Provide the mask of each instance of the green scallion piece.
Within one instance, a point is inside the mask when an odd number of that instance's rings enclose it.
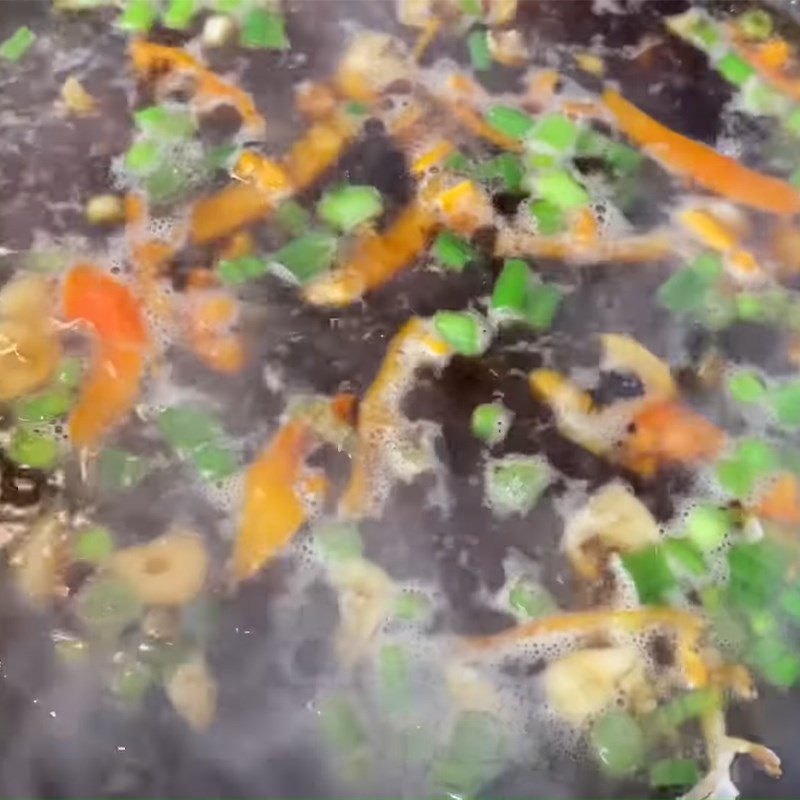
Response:
[[[186,111],[159,106],[151,106],[135,112],[133,116],[136,127],[144,133],[157,139],[181,140],[192,137],[198,128],[192,116]]]
[[[518,617],[525,619],[534,619],[552,614],[556,611],[557,606],[552,596],[540,583],[526,578],[520,578],[511,589],[509,593],[509,604]]]
[[[599,718],[592,727],[589,738],[598,764],[604,772],[614,777],[621,777],[632,774],[643,764],[645,757],[645,738],[641,727],[631,715],[622,711],[612,711]]]
[[[162,166],[163,156],[161,148],[155,140],[145,139],[134,143],[126,153],[124,162],[125,170],[137,176],[149,175]]]
[[[25,427],[18,427],[11,440],[7,453],[10,459],[23,466],[40,469],[50,469],[56,465],[59,455],[59,446],[56,440],[48,436],[36,432]]]
[[[779,423],[790,428],[800,427],[800,381],[784,385],[769,394],[768,400]]]
[[[275,213],[275,221],[288,233],[295,236],[301,235],[307,232],[311,221],[311,213],[295,200],[290,199],[283,202],[277,209]]]
[[[506,192],[517,194],[521,192],[524,173],[522,162],[518,157],[510,153],[503,153],[478,166],[477,173],[478,177],[483,180],[497,180],[501,181]]]
[[[664,601],[667,596],[676,586],[675,577],[669,565],[664,547],[655,545],[622,556],[622,563],[625,568],[635,583],[639,600],[645,604],[658,604]]]
[[[72,398],[68,390],[62,389],[55,390],[27,398],[18,402],[15,406],[15,412],[18,419],[25,422],[43,422],[55,420],[66,415],[70,409]]]
[[[731,83],[737,86],[741,86],[755,73],[755,69],[737,54],[732,52],[727,52],[717,63],[717,69],[723,77]]]
[[[142,33],[149,31],[155,22],[158,15],[156,5],[150,0],[126,0],[122,14],[119,20],[119,25],[125,30]]]
[[[466,312],[441,311],[434,315],[434,325],[437,332],[455,351],[463,355],[470,356],[480,355],[487,349],[490,339],[489,328],[485,320],[476,313]]]
[[[689,758],[680,758],[676,759],[662,759],[651,765],[649,772],[649,782],[651,787],[655,789],[662,789],[669,788],[674,789],[687,788],[695,785],[701,777],[700,769],[695,761]]]
[[[112,553],[114,549],[114,539],[106,528],[98,526],[82,532],[78,536],[73,547],[73,554],[76,559],[95,564],[99,564],[105,561]]]
[[[198,0],[171,0],[170,4],[162,17],[164,25],[169,28],[181,30],[189,27],[194,17],[199,9],[198,4]]]
[[[587,206],[591,199],[586,189],[567,172],[562,170],[554,170],[535,176],[535,188],[541,198],[552,203],[565,211],[573,211]]]
[[[547,200],[535,200],[530,207],[530,211],[536,222],[536,231],[541,235],[548,236],[560,233],[564,231],[566,227],[566,223],[563,211],[559,206],[552,202]]]
[[[255,256],[242,256],[238,258],[225,260],[218,263],[217,272],[222,283],[229,285],[239,285],[264,275],[270,270],[267,262]]]
[[[513,415],[502,403],[498,402],[480,404],[474,408],[471,418],[471,432],[478,438],[493,446],[504,439],[509,429]]]
[[[363,553],[363,543],[357,524],[346,522],[327,521],[316,525],[313,530],[314,542],[324,559],[329,562],[339,562],[361,557]]]
[[[67,389],[76,389],[80,384],[83,372],[81,359],[74,357],[68,357],[62,360],[56,373],[55,383]]]
[[[784,639],[778,636],[760,638],[748,648],[746,654],[746,659],[760,674],[767,682],[779,688],[788,689],[796,685],[800,679],[800,655],[789,647]]]
[[[321,724],[323,733],[327,741],[341,753],[351,755],[366,744],[367,738],[362,724],[353,706],[343,698],[334,697],[328,700],[321,709]]]
[[[417,592],[403,592],[396,600],[394,606],[393,613],[396,618],[409,622],[420,621],[424,619],[429,615],[431,607],[429,599],[425,596]]]
[[[378,673],[380,693],[384,706],[392,713],[400,712],[407,708],[411,700],[412,694],[411,678],[407,654],[401,646],[392,644],[381,647],[378,656]]]
[[[16,30],[14,34],[0,43],[0,58],[13,62],[18,62],[28,51],[32,46],[36,39],[36,35],[26,26],[21,26]]]
[[[272,260],[280,264],[292,274],[296,280],[303,284],[330,268],[335,259],[338,245],[337,239],[330,234],[319,232],[310,232],[291,241],[275,253]]]
[[[437,236],[433,246],[433,252],[438,261],[450,268],[460,271],[471,261],[475,259],[475,252],[467,241],[450,231],[443,231]]]
[[[715,689],[700,689],[687,692],[671,699],[666,703],[658,708],[653,714],[654,728],[672,732],[690,720],[699,718],[705,713],[717,707],[719,702],[718,693]]]
[[[221,445],[209,442],[194,449],[189,453],[189,458],[197,470],[201,478],[210,481],[215,481],[224,479],[236,472],[237,464],[234,455],[226,448]]]
[[[101,485],[107,489],[126,490],[132,488],[140,482],[147,472],[148,467],[144,459],[124,450],[116,448],[106,448],[101,454],[98,467]]]
[[[217,441],[223,437],[223,431],[214,416],[191,405],[179,405],[164,410],[158,420],[158,425],[163,436],[174,449],[187,450],[204,445],[211,441]]]
[[[530,276],[530,272],[527,263],[520,259],[506,259],[503,268],[494,285],[491,301],[492,310],[501,314],[509,314],[516,315],[524,312]]]
[[[486,121],[492,128],[513,139],[522,139],[536,127],[536,120],[528,114],[515,108],[507,106],[494,106],[486,113]]]
[[[795,622],[800,622],[800,586],[794,585],[786,588],[782,593],[780,597],[780,603],[782,611]]]
[[[766,607],[781,591],[789,563],[787,551],[784,547],[769,539],[763,539],[757,542],[738,543],[732,546],[728,552],[728,562],[730,574],[729,585],[729,596],[732,602],[746,610],[753,610]]]
[[[757,373],[741,371],[733,375],[729,380],[727,386],[729,392],[734,399],[743,404],[751,404],[759,402],[766,397],[767,391],[765,384]]]
[[[721,545],[725,537],[732,528],[733,522],[730,512],[726,510],[707,505],[702,505],[691,510],[686,522],[686,528],[687,538],[702,551],[706,552],[713,551]]]
[[[245,16],[240,33],[240,43],[245,47],[255,49],[277,50],[282,51],[290,49],[290,43],[286,31],[286,20],[282,14],[263,8],[256,7],[251,9]]]
[[[484,30],[475,30],[469,34],[466,41],[469,54],[470,62],[474,70],[479,71],[487,71],[491,68],[492,62],[491,54],[488,43],[488,33]]]
[[[762,9],[751,9],[740,16],[737,21],[737,25],[739,29],[746,38],[755,41],[765,41],[771,36],[773,29],[773,20],[769,13]]]
[[[571,120],[562,114],[552,113],[539,118],[527,136],[528,144],[536,148],[543,147],[549,152],[564,153],[572,150],[576,143],[580,132],[578,126]]]
[[[75,605],[77,616],[93,635],[106,640],[114,640],[130,625],[142,616],[143,606],[136,592],[130,584],[120,579],[104,577],[92,581],[82,587],[77,596]]]
[[[551,326],[563,299],[563,294],[560,288],[552,284],[537,283],[533,282],[528,289],[525,305],[525,318],[529,325],[535,329],[541,331],[548,330]]]
[[[320,217],[333,226],[343,231],[350,231],[363,223],[380,215],[383,210],[383,203],[380,193],[373,186],[359,185],[343,185],[325,193],[319,202],[317,208]]]
[[[487,502],[494,513],[502,517],[514,514],[525,515],[533,508],[550,482],[549,472],[544,462],[536,457],[514,455],[491,460],[485,465],[484,482]]]
[[[669,538],[663,542],[664,552],[673,574],[679,577],[699,577],[707,573],[707,566],[703,554],[689,538]]]

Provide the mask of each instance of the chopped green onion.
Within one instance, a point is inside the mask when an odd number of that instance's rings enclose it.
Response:
[[[370,108],[366,103],[359,101],[350,101],[345,104],[345,112],[350,115],[358,118],[366,116],[369,112]]]
[[[579,127],[563,114],[552,113],[539,118],[527,137],[529,144],[538,147],[543,146],[550,152],[563,152],[571,150],[575,146],[579,133]]]
[[[353,523],[328,521],[315,526],[313,530],[314,541],[326,561],[333,562],[338,562],[360,557],[363,552],[363,544],[358,526]]]
[[[434,242],[433,251],[437,259],[446,266],[460,271],[471,261],[475,259],[475,252],[468,242],[450,231],[444,231],[439,234]]]
[[[745,404],[757,403],[766,396],[766,388],[762,380],[758,374],[753,372],[746,372],[742,371],[735,374],[728,381],[728,390],[732,397],[739,402]]]
[[[689,538],[670,538],[663,542],[664,552],[671,570],[679,576],[699,577],[707,573],[707,566],[703,554]]]
[[[317,207],[320,217],[333,226],[343,231],[350,231],[363,223],[380,215],[383,209],[383,203],[380,193],[374,187],[365,185],[344,185],[324,193]]]
[[[101,454],[98,466],[101,484],[106,488],[121,490],[130,489],[139,483],[147,472],[148,467],[144,459],[121,449],[113,448],[106,448]]]
[[[404,649],[398,645],[384,645],[380,650],[378,656],[378,672],[380,692],[383,703],[390,712],[396,713],[402,711],[408,707],[412,698],[412,692],[411,679],[407,655]]]
[[[780,461],[778,453],[767,443],[754,439],[745,439],[740,442],[737,448],[735,457],[740,462],[747,465],[756,478],[769,475],[778,468]]]
[[[21,26],[16,30],[14,34],[0,43],[0,58],[13,62],[19,61],[28,51],[35,41],[36,35],[27,26]]]
[[[639,168],[644,160],[644,156],[638,151],[624,144],[609,140],[609,142],[604,156],[606,161],[618,175],[629,175]]]
[[[367,740],[363,727],[353,706],[342,698],[330,698],[321,709],[321,726],[326,739],[341,752],[351,754],[366,744]]]
[[[708,19],[699,19],[694,22],[690,32],[700,46],[708,50],[712,49],[720,42],[722,35],[719,27]]]
[[[491,301],[492,311],[503,313],[520,313],[524,311],[530,273],[527,263],[520,259],[506,259],[503,268],[494,285]]]
[[[427,597],[417,592],[404,592],[395,601],[393,612],[396,618],[411,622],[423,620],[430,613],[430,603]]]
[[[488,346],[490,339],[490,332],[485,320],[476,313],[464,312],[440,311],[434,315],[434,325],[437,332],[456,352],[468,356],[476,356],[482,354]]]
[[[674,273],[665,283],[660,286],[657,294],[660,304],[674,313],[690,312],[702,307],[708,287],[708,281],[691,268],[686,268]]]
[[[501,402],[479,404],[474,408],[471,418],[471,428],[473,435],[491,445],[495,445],[504,439],[509,429],[513,415]]]
[[[163,22],[166,27],[173,29],[186,29],[191,23],[193,18],[198,10],[197,0],[171,0],[170,4],[163,16]]]
[[[777,636],[760,638],[749,648],[746,654],[747,661],[757,670],[766,681],[775,686],[788,689],[796,685],[800,679],[800,656],[788,647],[785,641]]]
[[[524,176],[524,170],[520,159],[512,153],[504,153],[478,165],[476,173],[480,180],[502,180],[504,191],[516,194],[520,193]]]
[[[138,32],[148,32],[155,22],[157,17],[157,10],[152,0],[126,0],[123,12],[120,18],[119,23],[122,28],[129,31]]]
[[[114,549],[114,540],[109,531],[103,527],[95,527],[80,533],[73,547],[73,554],[76,559],[95,564],[99,564],[106,560],[112,553]]]
[[[556,609],[556,604],[551,595],[540,583],[528,579],[520,578],[509,592],[509,604],[519,617],[526,619],[534,619],[552,614]]]
[[[150,106],[134,113],[134,121],[137,128],[147,135],[157,139],[179,140],[189,138],[196,132],[197,127],[192,115],[185,111],[159,106]]]
[[[724,267],[720,256],[714,253],[707,252],[700,255],[695,258],[690,265],[691,268],[709,281],[713,281],[717,279],[722,275]]]
[[[493,716],[485,712],[469,710],[461,712],[455,723],[444,758],[433,765],[433,781],[436,789],[450,797],[463,797],[472,796],[502,768],[503,741],[497,721]]]
[[[488,43],[488,33],[484,30],[475,30],[468,35],[467,40],[467,46],[471,64],[474,70],[479,71],[486,71],[490,69],[492,64],[492,58]]]
[[[800,622],[800,586],[795,585],[786,588],[780,598],[780,604],[783,611],[795,622]]]
[[[164,156],[158,143],[150,139],[146,139],[134,143],[126,153],[124,163],[125,169],[132,174],[138,176],[148,175],[161,167]]]
[[[183,166],[170,165],[164,164],[161,168],[146,177],[144,187],[151,202],[156,205],[166,205],[174,203],[186,196],[191,188],[191,177],[185,170]]]
[[[335,259],[338,245],[336,237],[326,233],[318,232],[310,232],[291,241],[274,254],[273,260],[281,265],[286,269],[301,283],[308,281],[330,268]]]
[[[734,544],[728,552],[728,562],[730,574],[728,591],[731,601],[745,610],[751,610],[765,607],[780,593],[789,564],[786,549],[772,540],[764,539],[755,542]]]
[[[624,567],[634,581],[640,602],[644,604],[657,604],[663,602],[665,598],[676,586],[675,577],[669,565],[664,548],[658,544],[634,552],[623,555],[621,560]]]
[[[445,170],[453,172],[468,172],[472,169],[472,164],[468,158],[460,151],[455,151],[446,158],[443,164]]]
[[[80,359],[75,357],[68,357],[63,359],[56,373],[55,382],[67,389],[76,389],[80,384],[82,376],[82,363]]]
[[[171,446],[177,449],[187,449],[201,446],[211,441],[220,439],[223,434],[221,427],[213,415],[189,405],[181,405],[165,409],[159,417],[158,424],[163,436]]]
[[[536,176],[535,181],[536,190],[541,198],[549,201],[565,211],[572,211],[587,206],[591,199],[586,189],[567,172],[562,170],[553,170]]]
[[[733,523],[730,512],[726,510],[706,505],[693,508],[687,519],[686,526],[688,539],[702,551],[706,552],[713,551],[721,545],[725,537],[731,529]]]
[[[765,41],[771,36],[773,29],[773,23],[772,18],[769,13],[762,9],[751,9],[740,16],[737,21],[737,26],[746,38],[755,41]]]
[[[729,52],[720,59],[717,64],[717,68],[724,78],[734,85],[741,86],[755,73],[755,69],[743,59],[735,53]]]
[[[7,451],[9,458],[20,465],[40,469],[50,469],[58,462],[59,450],[58,442],[52,438],[20,426],[15,432]]]
[[[244,47],[251,48],[274,50],[290,50],[290,43],[286,31],[286,21],[283,15],[264,8],[253,8],[245,16],[240,35],[240,42]]]
[[[541,331],[548,330],[552,325],[563,298],[562,290],[553,284],[533,283],[528,288],[525,306],[525,318],[529,325],[535,329]]]
[[[769,401],[778,421],[784,426],[793,428],[800,427],[800,382],[795,382],[786,385],[775,390],[769,395]]]
[[[716,689],[697,689],[685,693],[673,698],[653,712],[653,721],[657,729],[666,730],[675,730],[690,720],[700,718],[703,714],[716,708],[719,702],[718,693]]]
[[[662,759],[654,763],[649,769],[649,782],[651,787],[656,789],[667,788],[684,788],[693,786],[699,781],[701,773],[697,764],[693,759],[687,758]]]
[[[154,676],[152,670],[137,660],[130,657],[119,661],[115,661],[110,687],[114,695],[127,706],[133,708],[139,707],[145,694],[154,682]]]
[[[530,210],[536,222],[536,227],[537,233],[546,236],[553,235],[561,232],[565,229],[566,224],[563,212],[561,208],[553,202],[546,200],[538,200],[531,203]]]
[[[55,420],[67,414],[70,408],[72,399],[70,393],[64,389],[57,389],[52,391],[21,400],[15,406],[16,415],[19,420],[27,422],[42,422]]]
[[[230,476],[236,471],[237,467],[236,461],[232,453],[221,445],[213,443],[207,443],[192,450],[189,457],[202,478],[211,481],[220,480]]]
[[[630,714],[620,711],[612,711],[599,718],[592,727],[590,734],[590,741],[597,760],[602,770],[613,777],[621,777],[635,772],[643,763],[645,756],[645,748],[644,735],[640,726]]]
[[[128,582],[112,577],[104,577],[92,581],[81,588],[76,599],[76,612],[78,617],[91,633],[103,639],[116,639],[127,627],[140,618],[143,612],[143,606],[134,588]]]
[[[484,477],[486,500],[492,510],[500,516],[507,516],[511,514],[525,515],[532,509],[550,482],[549,472],[544,462],[536,457],[513,455],[498,459],[490,460],[486,465]]]
[[[267,273],[269,268],[267,262],[255,256],[242,256],[238,258],[221,261],[216,269],[222,283],[229,285],[240,285],[252,279],[260,277]]]
[[[286,232],[294,236],[298,236],[307,232],[311,219],[311,214],[299,203],[296,200],[290,199],[283,202],[277,209],[275,213],[275,220]]]
[[[479,17],[482,15],[481,0],[460,0],[461,9],[463,14]]]
[[[486,113],[486,121],[492,128],[513,139],[522,139],[534,129],[536,122],[529,114],[509,106],[494,106]]]

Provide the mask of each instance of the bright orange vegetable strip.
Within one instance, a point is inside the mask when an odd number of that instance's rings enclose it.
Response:
[[[619,128],[634,142],[645,149],[649,155],[668,169],[691,178],[701,187],[741,204],[761,211],[789,215],[800,212],[800,192],[785,181],[750,170],[729,157],[721,155],[711,148],[681,135],[663,125],[639,109],[615,91],[608,90],[603,93],[604,104],[614,118]]]
[[[735,36],[735,41],[737,48],[744,59],[756,69],[759,75],[776,89],[792,99],[800,101],[800,79],[791,73],[791,68],[797,68],[797,61],[790,59],[790,50],[787,43],[782,40],[775,40],[759,45],[748,44],[742,36]]]
[[[269,196],[251,183],[235,183],[227,186],[217,193],[198,201],[192,212],[191,223],[191,233],[193,241],[203,244],[219,239],[267,215],[274,208]]]
[[[800,483],[796,477],[789,473],[781,474],[761,498],[754,510],[758,516],[783,524],[794,525],[800,524]]]
[[[710,460],[718,455],[725,443],[725,434],[704,417],[674,401],[659,401],[646,406],[636,414],[633,421],[634,431],[623,446],[623,463],[644,474],[652,474],[662,465],[672,462],[687,463]]]
[[[277,433],[264,451],[250,468],[246,477],[244,510],[234,550],[234,567],[237,580],[246,579],[254,574],[289,542],[307,519],[307,509],[296,489],[305,475],[305,459],[316,441],[303,418],[296,418],[286,423]],[[324,486],[318,486],[319,493],[324,495]]]
[[[434,211],[415,201],[404,209],[388,230],[380,234],[372,232],[364,235],[354,246],[351,260],[327,275],[309,284],[304,291],[305,299],[314,304],[342,306],[352,303],[368,291],[383,285],[412,262],[417,255],[427,246],[438,224],[438,219]]]
[[[148,339],[139,303],[127,287],[102,271],[88,265],[79,265],[71,270],[65,282],[63,303],[65,318],[72,322],[81,321],[93,327],[97,339],[92,370],[81,391],[81,396],[70,420],[70,436],[76,446],[82,447],[95,445],[104,432],[129,413],[137,398],[143,373]]]
[[[250,95],[240,88],[226,82],[182,49],[156,44],[142,39],[138,39],[131,43],[130,52],[135,69],[143,76],[157,79],[166,72],[185,72],[195,77],[197,95],[207,99],[228,101],[239,111],[246,126],[258,131],[263,131],[266,123]]]

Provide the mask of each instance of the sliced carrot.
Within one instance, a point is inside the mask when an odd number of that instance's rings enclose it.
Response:
[[[221,249],[219,256],[220,260],[226,260],[235,259],[252,254],[255,249],[255,243],[251,234],[245,231],[240,231],[232,236]],[[214,274],[207,270],[200,270],[207,274]]]
[[[254,185],[246,183],[236,183],[229,185],[218,192],[197,202],[192,211],[190,228],[192,239],[199,244],[205,244],[228,235],[245,226],[266,216],[274,207],[268,196]]]
[[[450,141],[445,139],[439,141],[414,160],[411,166],[411,173],[418,177],[422,175],[432,167],[436,166],[450,155],[455,150],[455,145]]]
[[[572,233],[577,243],[583,246],[591,245],[597,242],[599,238],[599,225],[596,217],[590,209],[580,209],[575,215],[572,226]]]
[[[675,401],[659,401],[647,405],[633,417],[634,431],[623,445],[622,460],[627,466],[645,474],[652,474],[661,466],[670,463],[691,463],[711,460],[719,454],[725,442],[725,433],[703,417]]]
[[[558,72],[554,70],[543,70],[535,74],[530,80],[528,84],[528,97],[539,106],[547,105],[553,98],[560,79]]]
[[[234,176],[244,182],[250,182],[267,194],[287,193],[291,188],[289,177],[281,165],[268,157],[253,151],[247,150],[241,154],[234,168]]]
[[[245,125],[255,132],[262,132],[266,123],[249,94],[240,88],[223,80],[184,50],[178,48],[161,45],[142,39],[137,39],[131,43],[130,51],[133,64],[137,72],[145,78],[157,80],[165,74],[182,72],[192,76],[195,81],[195,97],[203,104],[216,103],[220,101],[230,103],[239,111]]]
[[[355,124],[344,114],[338,111],[318,121],[308,129],[302,138],[295,142],[284,159],[284,167],[295,190],[300,191],[315,181],[338,159],[355,135],[357,129]]]
[[[443,20],[439,17],[432,17],[426,24],[420,33],[414,45],[413,52],[413,57],[415,61],[419,62],[423,57],[425,53],[434,41],[442,28]]]
[[[453,230],[466,235],[472,234],[479,226],[490,224],[493,214],[493,210],[488,196],[473,181],[464,180],[449,188],[437,191],[434,196],[435,203],[440,209],[446,225]]]
[[[308,518],[307,500],[302,499],[298,490],[302,481],[304,491],[314,490],[315,499],[321,499],[326,491],[326,484],[318,478],[315,484],[309,485],[304,461],[316,442],[304,420],[295,417],[283,426],[248,471],[246,478],[244,507],[234,551],[234,567],[236,578],[242,580],[250,577],[287,545]]]
[[[658,232],[616,240],[601,238],[588,244],[573,237],[549,237],[518,231],[508,228],[503,228],[499,231],[495,244],[495,254],[503,257],[524,255],[581,264],[620,263],[643,263],[661,260],[671,255],[675,248],[674,239],[663,233]]]
[[[63,306],[66,319],[71,322],[84,322],[92,327],[101,341],[110,341],[116,344],[133,348],[146,346],[147,334],[140,303],[127,286],[100,269],[86,264],[80,264],[70,270],[64,285]]]
[[[603,102],[621,130],[634,142],[645,149],[649,155],[668,169],[691,178],[704,189],[728,198],[733,201],[760,211],[789,215],[800,212],[800,193],[786,181],[750,170],[729,157],[721,155],[711,148],[675,132],[646,114],[615,91],[608,90],[603,93]]]
[[[788,473],[782,473],[760,499],[754,510],[758,516],[783,524],[793,525],[800,524],[800,483],[795,475]]]
[[[196,356],[210,368],[218,372],[230,374],[240,371],[245,363],[245,348],[240,335],[230,330],[238,315],[238,304],[234,298],[224,294],[216,293],[209,296],[198,296],[201,293],[194,289],[191,294],[195,295],[190,303],[189,307],[186,336],[189,347]]]
[[[359,519],[379,512],[383,499],[380,492],[376,490],[376,481],[384,463],[386,439],[400,422],[400,405],[404,391],[412,379],[417,366],[426,359],[446,358],[450,353],[450,347],[433,333],[427,321],[413,316],[394,336],[387,349],[383,361],[373,382],[363,397],[359,407],[358,420],[358,442],[348,485],[340,501],[339,512],[343,517]]]
[[[388,230],[382,233],[366,233],[353,245],[353,254],[350,260],[332,272],[309,284],[304,291],[305,300],[318,305],[346,305],[355,301],[365,293],[386,283],[399,272],[408,266],[428,244],[438,224],[438,217],[433,211],[417,201],[404,209]]]
[[[734,39],[737,49],[747,62],[755,68],[762,79],[778,91],[795,100],[800,101],[800,80],[797,76],[798,61],[792,58],[789,46],[783,39],[775,39],[760,45],[749,44],[742,36],[736,35]]]

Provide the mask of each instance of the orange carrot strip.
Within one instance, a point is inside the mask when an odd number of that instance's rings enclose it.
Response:
[[[135,70],[144,77],[157,79],[165,73],[184,72],[193,76],[196,82],[196,96],[207,100],[228,102],[238,110],[246,126],[258,132],[263,131],[266,123],[250,95],[238,87],[226,82],[182,49],[157,44],[139,38],[131,44],[130,51]]]
[[[613,262],[622,263],[639,263],[662,260],[672,254],[675,242],[668,236],[658,232],[616,240],[602,239],[591,242],[583,242],[573,237],[548,237],[504,228],[499,231],[495,245],[495,254],[503,257],[525,255],[582,264],[605,263]]]
[[[148,338],[139,303],[127,287],[100,270],[88,265],[78,265],[70,271],[65,282],[63,301],[65,318],[69,321],[86,323],[93,328],[96,336],[96,346],[91,373],[82,388],[80,397],[70,420],[70,436],[76,446],[85,447],[95,445],[104,432],[129,413],[137,398],[144,369]]]
[[[661,466],[671,462],[687,463],[711,460],[719,454],[725,442],[725,433],[695,412],[673,401],[659,401],[645,406],[633,419],[634,431],[623,446],[622,461],[631,468],[646,474],[651,474]]]
[[[784,524],[795,525],[800,524],[800,482],[792,473],[782,473],[760,499],[754,510],[758,516]]]
[[[691,178],[700,186],[733,201],[761,211],[790,215],[800,212],[800,192],[785,181],[750,170],[729,157],[721,155],[711,148],[681,135],[665,126],[646,114],[615,91],[608,90],[603,93],[604,104],[622,131],[634,142],[645,149],[649,155],[668,169]]]
[[[246,478],[244,508],[234,551],[234,567],[236,578],[240,581],[251,576],[288,544],[308,518],[307,508],[296,489],[306,475],[304,463],[314,444],[314,438],[302,418],[295,418],[283,426],[248,471]],[[317,493],[324,496],[326,486],[317,484]]]
[[[756,69],[760,77],[778,91],[795,100],[800,101],[800,80],[787,69],[787,67],[797,67],[797,60],[791,60],[791,54],[788,44],[783,40],[778,39],[759,45],[749,44],[741,35],[735,35],[734,39],[736,47],[743,58]]]
[[[193,240],[201,245],[223,237],[265,216],[274,208],[269,196],[251,183],[235,183],[227,186],[217,193],[198,201],[192,212],[191,221],[191,235]]]
[[[424,55],[437,36],[442,27],[443,21],[440,17],[432,17],[426,24],[420,33],[415,43],[412,55],[414,60],[418,62],[422,59]]]
[[[379,234],[371,232],[363,235],[354,245],[352,258],[347,263],[308,285],[304,291],[305,300],[320,305],[346,305],[353,302],[368,291],[383,285],[412,262],[417,255],[426,247],[438,224],[437,215],[417,201],[405,208],[387,231]]]

